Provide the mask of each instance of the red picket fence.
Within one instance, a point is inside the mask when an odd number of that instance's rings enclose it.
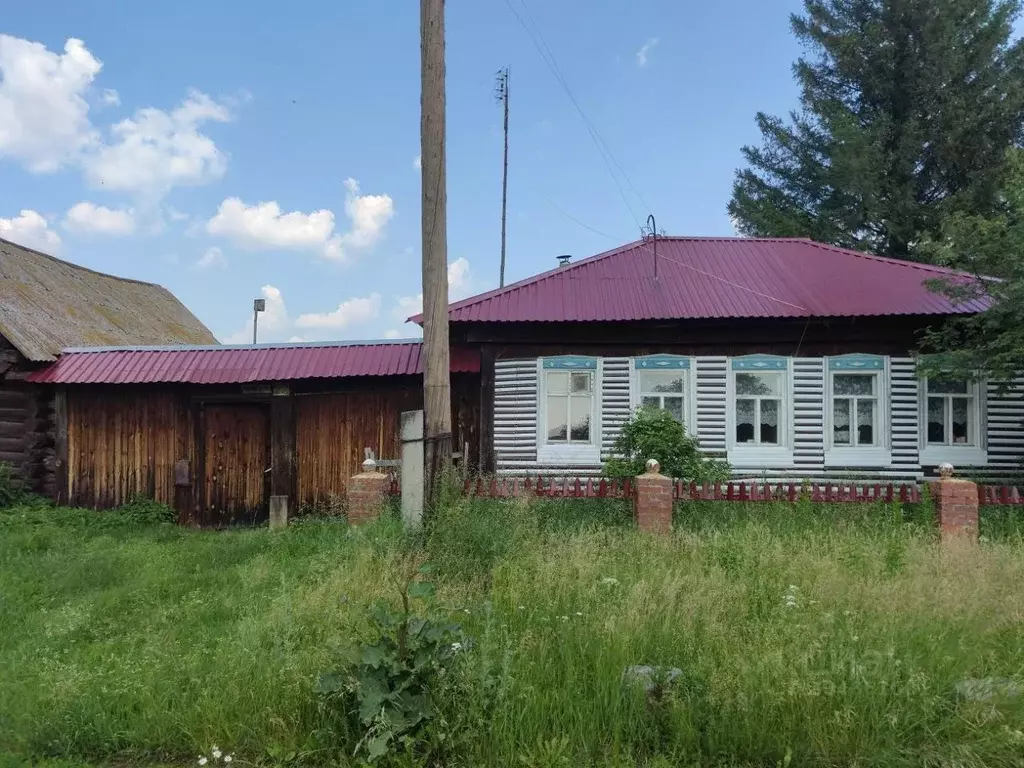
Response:
[[[700,484],[678,481],[674,484],[673,496],[676,501],[695,501],[699,500],[756,502],[783,501],[796,502],[804,493],[813,502],[836,503],[848,502],[859,503],[877,501],[909,503],[918,503],[922,497],[918,486],[910,484],[879,484],[869,485],[825,483],[777,483],[733,482],[722,484]],[[524,495],[571,498],[614,498],[627,499],[633,497],[633,483],[631,479],[532,478],[492,477],[465,480],[464,491],[469,496],[487,498],[508,498]]]
[[[992,505],[1024,505],[1024,497],[1016,486],[979,486],[979,504],[983,506]]]

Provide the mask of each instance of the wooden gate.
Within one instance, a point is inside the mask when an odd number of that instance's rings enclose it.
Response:
[[[269,411],[267,406],[251,404],[205,404],[202,413],[204,461],[204,478],[200,508],[201,525],[222,526],[234,523],[253,523],[267,518],[269,470],[271,465],[269,431]]]

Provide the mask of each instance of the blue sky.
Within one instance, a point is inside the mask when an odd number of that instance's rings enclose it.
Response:
[[[92,268],[163,284],[184,301],[223,341],[245,341],[254,295],[270,298],[260,340],[377,338],[419,332],[403,322],[419,295],[419,4],[411,0],[360,3],[305,0],[235,4],[179,0],[175,3],[51,0],[45,13],[29,2],[6,8],[0,28],[0,234]],[[726,207],[742,144],[758,141],[754,112],[784,113],[797,103],[790,67],[799,50],[787,27],[797,0],[721,0],[715,3],[504,0],[447,3],[449,263],[454,298],[496,287],[500,243],[501,111],[493,98],[494,72],[511,67],[511,134],[507,279],[516,280],[553,267],[557,253],[584,257],[632,240],[649,212],[669,234],[732,235]],[[614,181],[584,121],[508,5],[512,5],[549,47],[573,95],[629,179]]]

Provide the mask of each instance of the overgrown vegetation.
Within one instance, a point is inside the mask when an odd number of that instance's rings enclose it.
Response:
[[[624,424],[614,444],[613,457],[604,465],[604,475],[611,477],[633,477],[645,473],[647,460],[656,459],[661,465],[661,473],[669,477],[696,482],[724,481],[729,478],[729,468],[726,463],[704,455],[700,450],[697,438],[687,434],[684,426],[667,411],[659,408],[645,407],[637,410]]]
[[[123,513],[17,508],[0,515],[0,763],[192,764],[215,745],[241,765],[357,766],[367,758],[373,740],[391,734],[377,765],[528,766],[759,766],[790,765],[1015,765],[1024,747],[1024,700],[1001,694],[974,701],[955,692],[962,680],[1022,679],[1021,618],[1024,613],[1024,539],[1008,513],[997,520],[985,509],[980,546],[941,547],[928,510],[887,505],[691,504],[677,509],[675,536],[654,539],[621,524],[629,512],[620,502],[521,499],[506,501],[457,500],[438,510],[430,538],[412,541],[392,518],[355,531],[336,520],[303,521],[279,535],[253,529],[210,532],[136,523]],[[653,696],[623,680],[624,670],[639,664],[680,671]]]

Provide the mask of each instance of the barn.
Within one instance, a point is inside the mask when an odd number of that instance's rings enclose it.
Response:
[[[10,466],[16,478],[29,490],[52,496],[56,491],[55,418],[52,390],[29,383],[30,375],[55,361],[63,348],[91,345],[149,344],[211,344],[217,342],[209,330],[167,290],[157,285],[98,273],[0,238],[0,461]]]
[[[114,507],[142,495],[174,506],[182,523],[214,527],[266,519],[270,496],[286,496],[293,512],[329,511],[345,494],[349,477],[359,472],[366,447],[385,460],[399,456],[399,429],[400,412],[422,409],[422,343],[405,340],[223,346],[113,347],[66,349],[55,364],[28,377],[33,384],[54,389],[57,428],[55,448],[62,470],[56,476],[58,502],[87,507]],[[451,356],[454,446],[476,445],[479,396],[479,356],[467,348],[453,348]]]

